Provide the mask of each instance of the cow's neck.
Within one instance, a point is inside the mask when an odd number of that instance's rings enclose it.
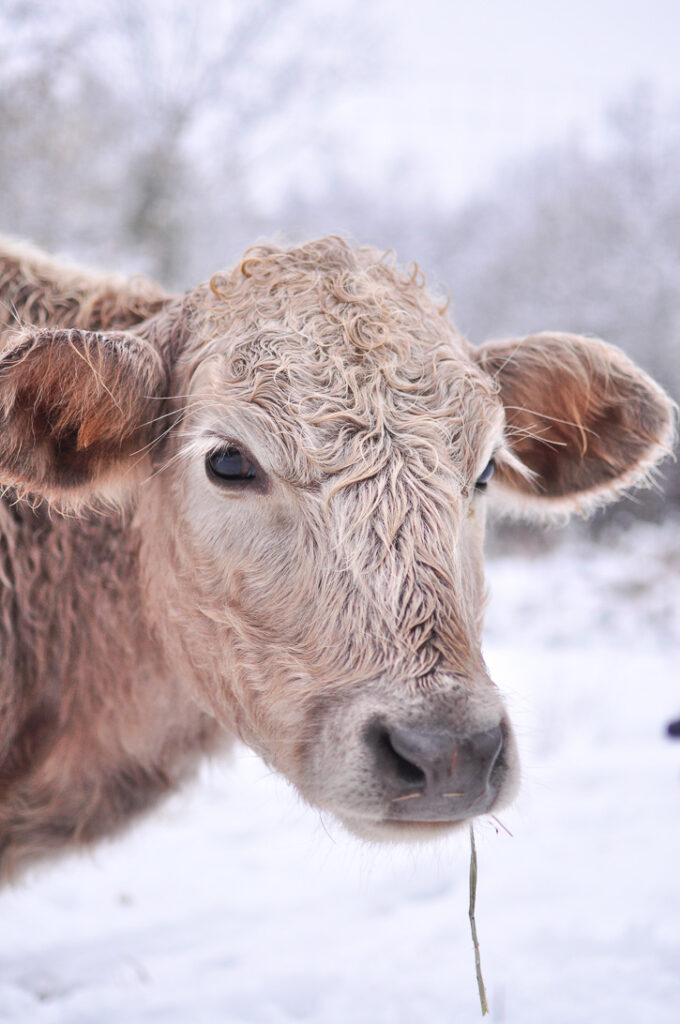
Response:
[[[167,664],[162,648],[147,625],[139,587],[138,544],[134,528],[119,515],[69,518],[6,497],[0,504],[0,722],[0,755],[14,736],[9,761],[0,764],[0,792],[9,790],[19,802],[23,791],[46,794],[45,808],[32,808],[31,820],[43,830],[60,827],[86,840],[111,832],[170,790],[196,765],[200,754],[219,743],[216,724],[197,708],[183,682],[180,667]],[[79,806],[77,819],[69,820],[69,808]]]

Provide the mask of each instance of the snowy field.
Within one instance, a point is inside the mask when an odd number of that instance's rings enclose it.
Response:
[[[297,800],[289,787],[243,749],[230,765],[207,765],[198,784],[174,799],[124,840],[43,869],[0,897],[0,1020],[20,1024],[293,1024],[463,1024],[481,1019],[467,915],[468,843],[464,833],[432,847],[379,848],[362,845]],[[680,715],[680,530],[646,527],[595,547],[573,541],[549,553],[496,558],[489,564],[488,663],[507,698],[519,737],[525,781],[515,807],[499,815],[512,837],[489,819],[478,823],[479,884],[477,918],[492,1020],[526,1024],[676,1024],[680,1017],[680,745],[663,737],[665,720]]]

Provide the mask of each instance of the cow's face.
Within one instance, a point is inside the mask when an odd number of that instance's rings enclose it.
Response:
[[[564,510],[611,495],[644,474],[670,439],[671,407],[657,387],[615,349],[568,335],[541,336],[471,349],[416,281],[400,274],[374,254],[329,238],[291,251],[258,249],[235,271],[195,294],[180,313],[149,326],[143,338],[99,342],[93,334],[67,344],[29,343],[6,363],[6,380],[17,376],[9,407],[30,421],[34,444],[15,443],[12,456],[17,484],[34,490],[40,472],[47,493],[66,450],[79,473],[77,481],[60,478],[56,498],[119,476],[149,444],[155,460],[136,497],[148,605],[173,670],[190,680],[198,700],[285,775],[314,805],[331,810],[353,831],[375,838],[428,835],[499,806],[514,790],[518,770],[511,729],[480,652],[483,603],[482,545],[486,502],[499,498],[523,508]],[[49,385],[49,375],[73,351],[78,365],[93,366],[105,387],[74,390],[70,405],[64,402],[65,370]],[[164,330],[184,339],[176,363],[153,356],[165,345]],[[60,399],[60,419],[44,414],[45,394]],[[148,407],[169,390],[172,402],[157,416]],[[61,436],[35,443],[52,423],[60,424]],[[95,432],[110,431],[118,423],[115,444]],[[39,401],[26,401],[29,377]],[[144,359],[144,378],[128,371]],[[34,465],[32,484],[23,463]],[[108,393],[116,400],[105,416]]]
[[[316,804],[331,809],[355,830],[377,835],[409,822],[454,822],[492,808],[512,789],[517,762],[510,728],[481,656],[480,633],[483,604],[482,545],[487,487],[495,464],[517,465],[504,440],[504,413],[495,382],[474,364],[469,348],[423,290],[374,258],[337,245],[302,259],[279,253],[252,260],[198,300],[203,328],[179,368],[180,392],[190,398],[154,486],[173,528],[175,555],[152,561],[183,582],[179,600],[193,658],[209,662],[198,674],[213,710]]]
[[[315,804],[331,810],[355,831],[368,836],[423,835],[499,806],[514,792],[518,765],[510,725],[480,652],[484,598],[482,548],[486,505],[498,484],[530,487],[531,467],[514,454],[499,384],[417,282],[402,277],[371,254],[328,242],[291,253],[260,251],[197,298],[197,331],[178,366],[176,387],[187,406],[160,461],[154,491],[172,526],[173,550],[150,563],[166,577],[158,592],[170,593],[173,579],[182,581],[174,596],[199,685],[212,710]]]

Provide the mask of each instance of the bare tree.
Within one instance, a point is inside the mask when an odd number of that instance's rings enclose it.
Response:
[[[320,20],[310,0],[172,0],[161,5],[151,0],[126,0],[116,5],[55,0],[48,8],[34,0],[13,0],[0,14],[0,129],[4,141],[0,161],[0,217],[4,227],[52,246],[66,245],[89,257],[145,268],[167,282],[183,284],[235,255],[258,218],[248,179],[257,155],[274,160],[317,131],[326,97],[363,69],[354,18],[355,0],[339,5],[337,14]],[[268,138],[269,153],[262,154],[262,137]]]

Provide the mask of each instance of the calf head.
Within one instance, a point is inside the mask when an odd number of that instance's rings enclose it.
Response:
[[[405,275],[375,253],[329,238],[292,250],[258,247],[230,274],[221,275],[132,334],[104,335],[24,330],[1,357],[0,398],[5,417],[0,452],[4,481],[62,504],[125,490],[133,494],[144,593],[149,616],[174,671],[183,673],[195,699],[291,780],[311,803],[334,812],[353,832],[372,838],[427,836],[502,805],[515,791],[518,772],[512,729],[480,652],[484,594],[482,548],[487,503],[538,516],[587,509],[640,482],[671,445],[673,407],[661,390],[619,351],[600,342],[560,333],[471,347],[414,277]]]

